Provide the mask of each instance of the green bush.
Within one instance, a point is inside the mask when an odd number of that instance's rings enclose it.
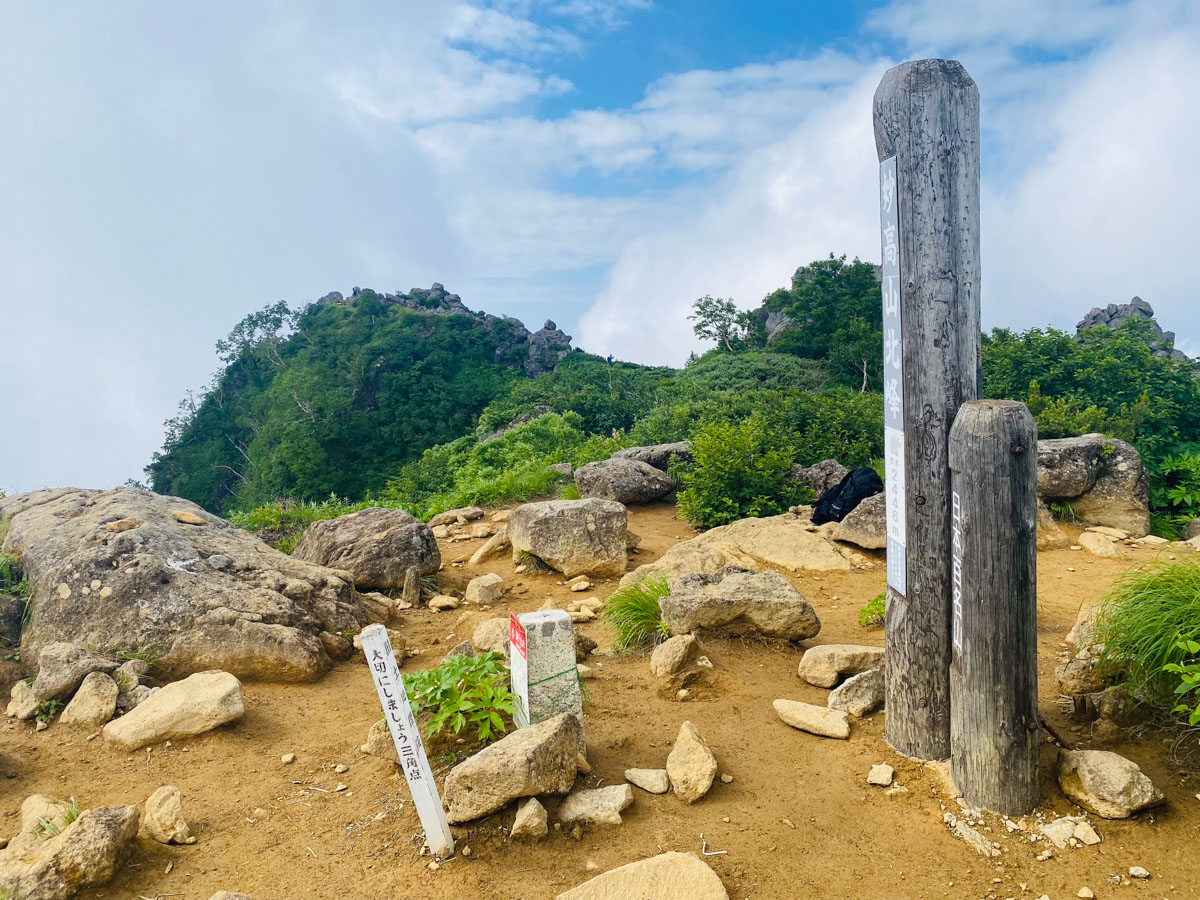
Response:
[[[858,622],[861,627],[881,626],[885,624],[886,606],[886,594],[881,592],[868,602],[860,612]]]
[[[453,655],[434,668],[407,674],[402,677],[415,715],[424,710],[431,714],[425,730],[431,738],[446,730],[458,735],[468,724],[474,728],[478,739],[486,743],[504,734],[507,729],[506,716],[510,719],[514,713],[516,699],[509,689],[509,674],[502,653],[488,652],[473,656]]]
[[[1110,676],[1124,679],[1138,696],[1165,708],[1172,707],[1176,685],[1168,675],[1167,666],[1184,664],[1187,656],[1179,641],[1200,639],[1200,563],[1179,560],[1160,562],[1132,572],[1119,579],[1106,594],[1095,631],[1095,639],[1104,646],[1099,666]]]
[[[316,521],[325,520],[360,511],[373,506],[399,506],[385,501],[372,501],[350,502],[333,496],[321,501],[300,501],[289,499],[278,500],[246,511],[236,511],[229,514],[229,521],[233,524],[258,535],[268,544],[289,554],[293,551],[296,543],[309,525]]]
[[[663,575],[649,575],[641,578],[610,596],[604,609],[603,616],[616,632],[615,648],[625,650],[660,642],[670,635],[661,616],[660,599],[668,594],[670,589],[667,578]]]
[[[1174,693],[1181,698],[1190,693],[1200,695],[1200,641],[1189,639],[1177,641],[1177,647],[1184,655],[1184,660],[1178,663],[1168,663],[1164,665],[1164,672],[1178,677],[1179,684],[1174,688]],[[1186,716],[1188,725],[1193,726],[1200,725],[1200,696],[1198,696],[1187,702],[1176,705],[1172,711]],[[1195,708],[1190,707],[1190,702],[1196,702]]]
[[[806,488],[790,483],[786,477],[793,464],[793,450],[781,429],[772,426],[758,413],[739,423],[709,422],[696,429],[692,437],[694,466],[679,473],[683,488],[678,495],[678,507],[689,521],[698,527],[707,529],[744,518],[779,514],[790,506],[810,499],[811,494]]]

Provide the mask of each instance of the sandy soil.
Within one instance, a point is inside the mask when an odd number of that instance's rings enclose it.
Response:
[[[171,848],[143,839],[113,884],[85,895],[94,898],[178,898],[204,900],[220,889],[246,891],[260,900],[292,898],[550,898],[596,873],[662,851],[708,849],[728,852],[707,858],[735,900],[778,898],[1069,898],[1088,885],[1098,897],[1196,898],[1200,890],[1200,777],[1175,758],[1169,737],[1159,732],[1108,747],[1135,759],[1169,798],[1166,806],[1128,821],[1093,820],[1105,840],[1098,847],[1059,851],[1046,863],[1034,858],[1047,845],[1024,842],[992,816],[987,836],[1004,848],[999,859],[985,859],[946,831],[942,807],[957,809],[933,771],[892,751],[885,742],[883,713],[853,723],[849,741],[822,739],[793,730],[777,719],[770,702],[779,696],[823,704],[828,693],[799,681],[796,666],[807,643],[883,643],[883,630],[859,628],[859,609],[883,588],[884,568],[878,565],[847,574],[790,576],[813,604],[824,625],[818,638],[800,645],[708,637],[702,647],[715,666],[690,680],[691,699],[676,701],[676,688],[650,677],[645,656],[595,656],[585,721],[592,775],[582,780],[588,787],[619,782],[626,767],[661,767],[682,720],[692,719],[714,749],[722,772],[734,776],[694,805],[638,791],[621,827],[588,829],[579,842],[558,831],[534,846],[509,843],[512,808],[454,831],[460,854],[432,872],[420,854],[419,826],[405,786],[385,763],[358,750],[380,710],[362,661],[346,663],[313,686],[245,685],[247,713],[240,722],[199,738],[126,754],[57,723],[43,733],[8,720],[0,733],[0,835],[13,831],[20,800],[34,792],[77,797],[84,807],[142,802],[160,784],[177,785],[198,843]],[[1089,725],[1067,718],[1059,705],[1053,666],[1081,601],[1094,597],[1121,572],[1154,559],[1159,550],[1122,548],[1116,560],[1062,550],[1039,556],[1039,670],[1044,718],[1073,747],[1094,746]],[[555,576],[515,576],[506,557],[471,571],[450,561],[467,558],[480,541],[444,544],[443,584],[456,589],[484,570],[502,574],[509,590],[501,606],[486,613],[412,611],[401,628],[420,653],[405,669],[433,666],[485,616],[537,609],[547,597],[571,597]],[[631,565],[649,562],[692,531],[668,505],[632,510],[631,527],[645,539]],[[1047,743],[1043,752],[1045,811],[1077,814],[1050,776],[1055,747]],[[864,782],[871,764],[887,761],[907,791],[889,794]],[[1106,880],[1136,864],[1149,869],[1151,880],[1117,887]],[[594,623],[580,627],[605,647],[607,626]],[[287,767],[278,758],[291,751],[298,761]],[[594,592],[604,597],[615,585],[604,583]]]

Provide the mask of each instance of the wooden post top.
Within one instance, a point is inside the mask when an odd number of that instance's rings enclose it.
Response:
[[[975,83],[963,65],[957,61],[935,58],[909,61],[888,70],[883,76],[874,96],[873,109],[877,154],[880,161],[896,154],[899,123],[908,110],[908,98],[915,94],[929,94],[940,92],[967,98],[974,107],[978,107],[978,90]]]

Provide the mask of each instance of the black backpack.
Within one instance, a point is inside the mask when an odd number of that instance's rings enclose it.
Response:
[[[827,490],[815,503],[811,521],[817,525],[829,522],[841,522],[862,500],[884,491],[884,486],[879,474],[869,467],[861,467],[850,472],[835,486]]]

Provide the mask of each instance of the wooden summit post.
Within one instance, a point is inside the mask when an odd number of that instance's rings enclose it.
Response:
[[[946,759],[950,754],[950,611],[951,605],[949,429],[962,402],[978,397],[980,388],[979,143],[979,100],[975,84],[959,62],[933,59],[905,63],[886,72],[874,96],[874,130],[880,163],[883,264],[885,430],[888,536],[888,580],[886,626],[886,737],[903,754],[926,759]]]
[[[981,400],[964,403],[951,428],[949,452],[952,490],[952,577],[951,754],[953,780],[970,804],[1014,816],[1028,814],[1040,801],[1037,699],[1036,596],[1037,428],[1028,407],[1016,401]]]

